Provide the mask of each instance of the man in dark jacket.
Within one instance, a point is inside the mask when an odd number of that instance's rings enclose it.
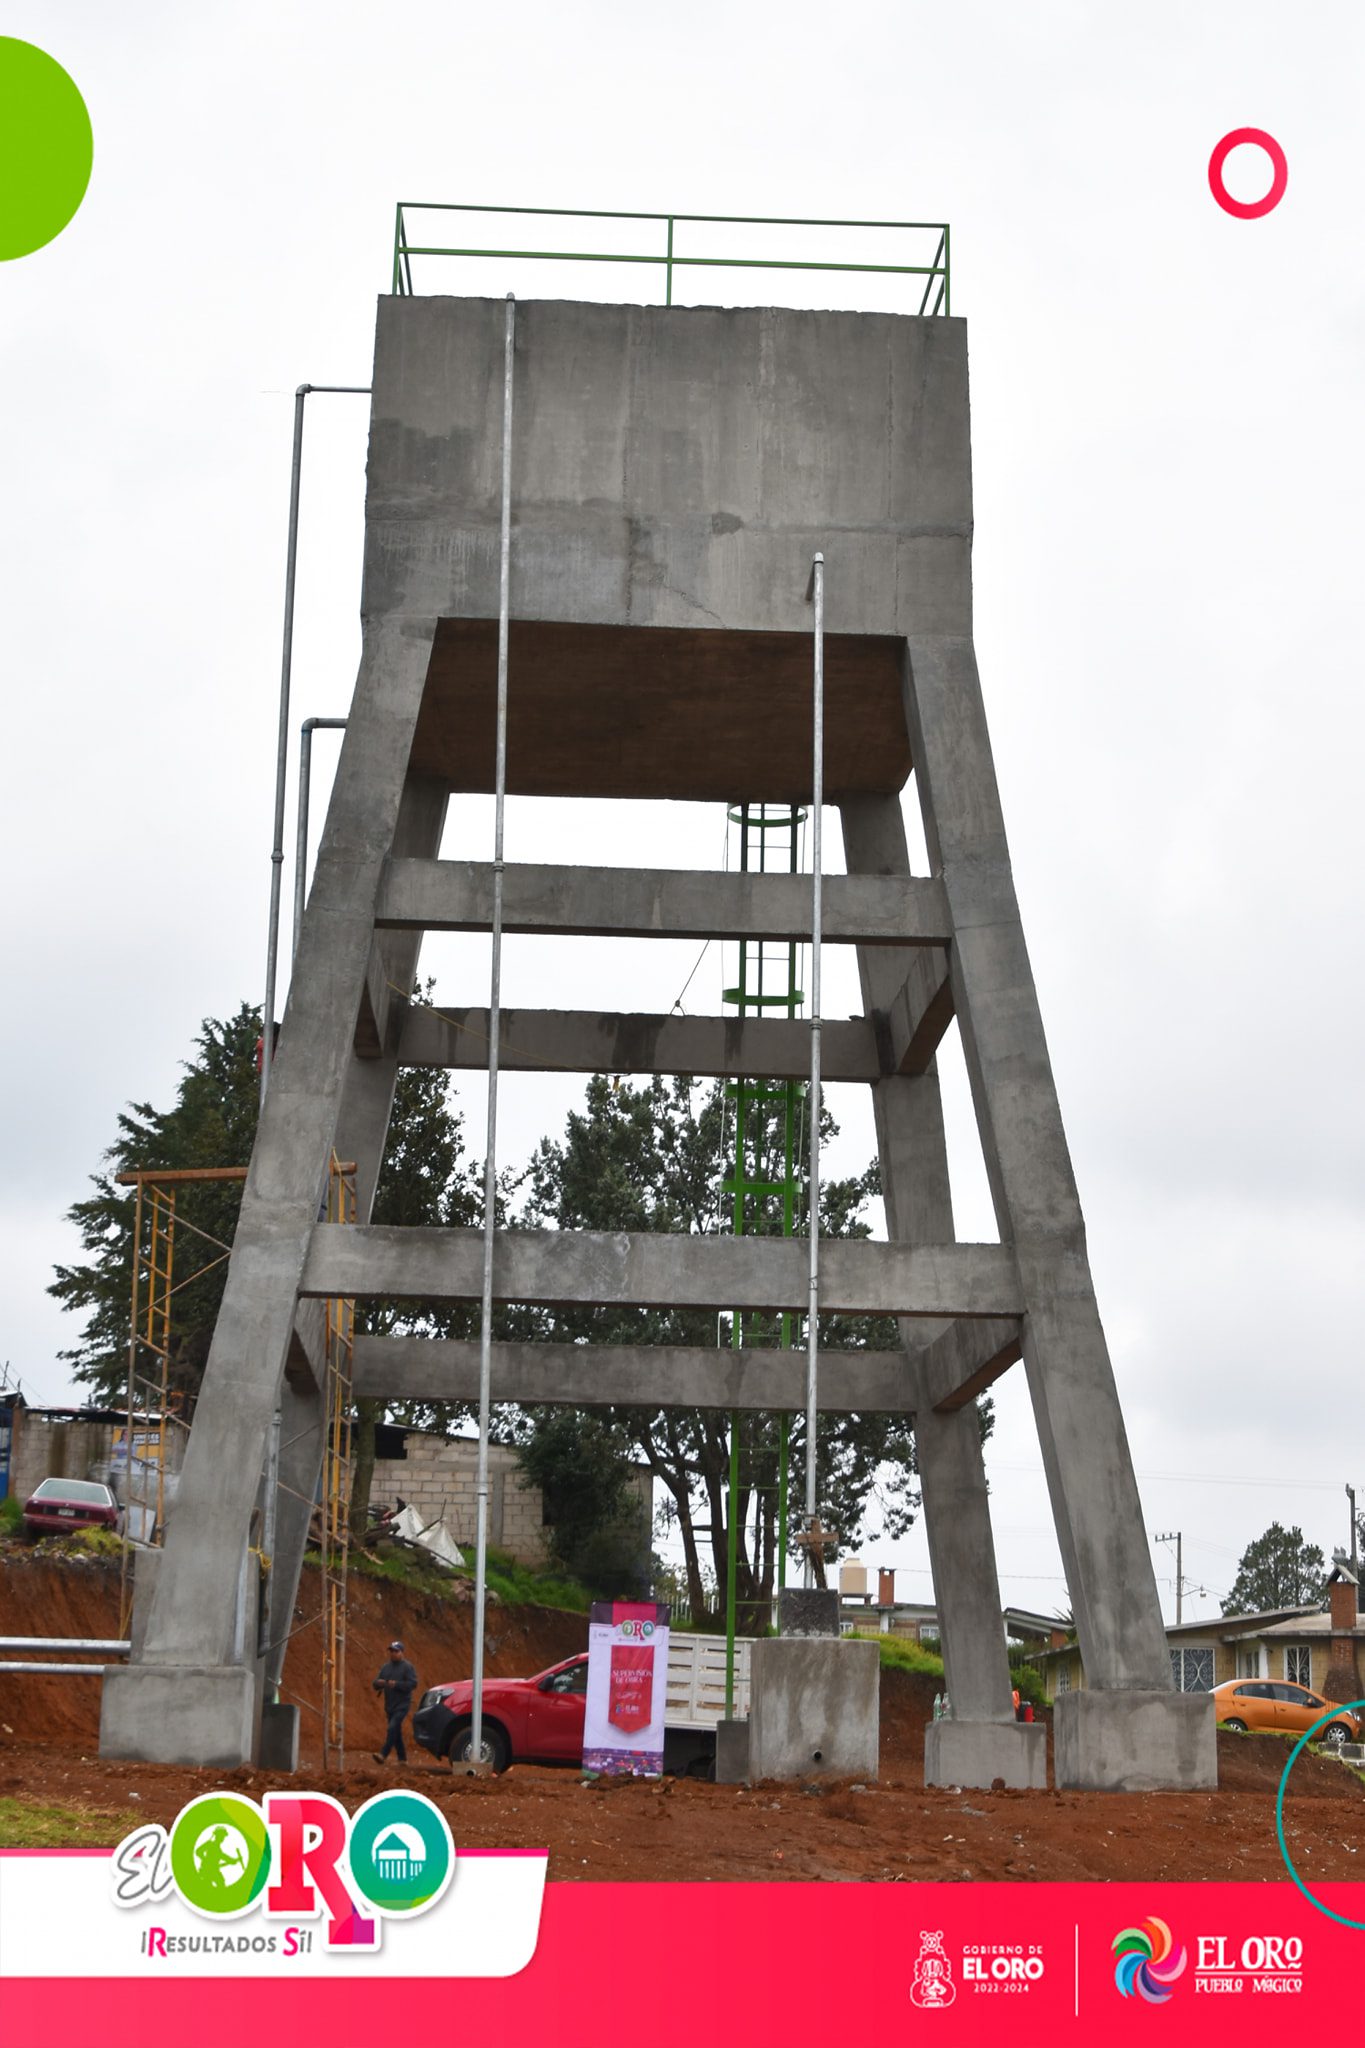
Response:
[[[383,1763],[393,1750],[400,1764],[407,1762],[402,1726],[417,1687],[417,1675],[413,1666],[405,1657],[403,1642],[396,1640],[389,1645],[389,1657],[381,1667],[373,1683],[373,1690],[383,1693],[385,1709],[388,1719],[385,1741],[382,1751],[372,1753],[376,1761]]]

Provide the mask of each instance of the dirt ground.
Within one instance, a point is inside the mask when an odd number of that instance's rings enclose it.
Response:
[[[77,1807],[108,1818],[111,1843],[142,1819],[169,1823],[186,1800],[207,1789],[234,1787],[256,1798],[273,1785],[322,1788],[352,1807],[385,1784],[409,1783],[444,1809],[458,1846],[549,1847],[551,1879],[984,1881],[1282,1879],[1273,1804],[1288,1748],[1279,1739],[1219,1733],[1220,1791],[1197,1795],[926,1791],[922,1784],[923,1730],[932,1710],[933,1682],[895,1671],[882,1674],[881,1776],[875,1784],[789,1784],[736,1788],[689,1780],[584,1782],[576,1771],[517,1766],[496,1781],[457,1778],[412,1745],[406,1768],[378,1767],[366,1752],[382,1726],[367,1685],[391,1634],[403,1637],[424,1684],[468,1674],[470,1642],[469,1608],[353,1577],[348,1637],[348,1724],[356,1747],[344,1772],[321,1772],[315,1736],[296,1778],[248,1770],[226,1773],[103,1761],[96,1756],[99,1680],[0,1677],[0,1798]],[[112,1635],[117,1621],[117,1574],[109,1568],[0,1551],[0,1633]],[[1304,1880],[1358,1880],[1365,1829],[1365,1787],[1353,1772],[1323,1756],[1304,1755],[1295,1767],[1285,1805],[1286,1833]],[[527,1675],[586,1645],[585,1617],[522,1607],[491,1610],[489,1669]],[[316,1629],[305,1629],[293,1643],[285,1680],[306,1700],[318,1698]]]

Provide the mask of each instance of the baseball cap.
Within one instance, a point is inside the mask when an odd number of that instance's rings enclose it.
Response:
[[[402,1640],[393,1640],[389,1646],[390,1650],[395,1651],[402,1651],[404,1647]]]

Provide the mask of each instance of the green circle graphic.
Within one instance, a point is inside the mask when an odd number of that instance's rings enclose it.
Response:
[[[93,158],[93,138],[88,112],[78,88],[60,64],[33,44],[0,35],[0,261],[29,255],[59,236],[78,210],[89,183]]]
[[[348,1853],[351,1875],[359,1891],[387,1918],[418,1915],[437,1902],[453,1876],[455,1849],[448,1825],[439,1810],[422,1795],[394,1791],[382,1793],[369,1800],[354,1814]]]
[[[170,1843],[172,1871],[180,1897],[193,1911],[217,1918],[236,1917],[253,1907],[267,1881],[270,1863],[270,1843],[263,1816],[252,1802],[232,1794],[217,1794],[201,1797],[182,1810],[172,1829]]]
[[[1340,1703],[1319,1717],[1294,1745],[1281,1777],[1277,1794],[1275,1814],[1277,1838],[1284,1863],[1291,1879],[1306,1900],[1327,1918],[1352,1929],[1365,1932],[1365,1921],[1355,1920],[1335,1912],[1317,1899],[1299,1875],[1288,1850],[1283,1823],[1283,1804],[1290,1772],[1300,1753],[1318,1730],[1333,1721],[1342,1710],[1359,1715],[1365,1708],[1365,1699],[1345,1703]]]

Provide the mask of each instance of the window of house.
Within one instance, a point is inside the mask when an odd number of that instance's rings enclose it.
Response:
[[[1311,1685],[1311,1653],[1310,1646],[1288,1647],[1285,1652],[1285,1678],[1292,1683],[1296,1683],[1307,1687]]]
[[[1237,1676],[1241,1678],[1258,1678],[1261,1674],[1261,1652],[1259,1644],[1248,1648],[1239,1649],[1237,1655]]]
[[[1170,1653],[1173,1681],[1177,1690],[1184,1692],[1211,1692],[1214,1681],[1214,1655],[1212,1647],[1173,1649]]]
[[[1057,1668],[1056,1693],[1068,1692],[1071,1688],[1071,1682],[1069,1666],[1065,1662]]]

